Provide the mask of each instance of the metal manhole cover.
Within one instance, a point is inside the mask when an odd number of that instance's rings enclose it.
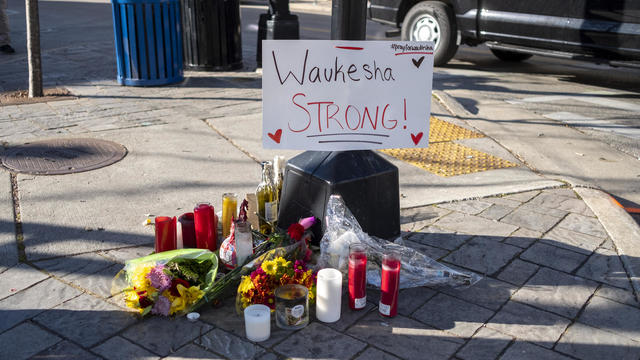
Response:
[[[96,169],[110,165],[122,159],[127,153],[127,149],[123,146],[113,142],[97,139],[55,139],[28,143],[10,148],[2,155],[2,165],[12,171],[19,173],[24,173],[38,175],[56,175],[82,172]]]

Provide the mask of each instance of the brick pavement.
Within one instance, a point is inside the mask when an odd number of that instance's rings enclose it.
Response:
[[[0,346],[14,358],[44,358],[53,356],[118,359],[125,356],[137,358],[210,358],[233,359],[325,358],[348,359],[548,359],[637,359],[640,355],[640,304],[635,300],[628,277],[609,237],[588,207],[567,187],[427,206],[403,211],[401,223],[406,244],[452,267],[482,274],[484,279],[471,288],[463,289],[421,287],[400,291],[399,316],[390,320],[377,315],[378,290],[369,289],[366,310],[353,313],[344,303],[340,322],[326,324],[313,320],[308,327],[293,333],[272,327],[272,337],[267,342],[254,344],[244,338],[243,318],[233,312],[233,299],[227,299],[221,307],[203,309],[201,320],[190,324],[183,318],[172,319],[152,318],[141,321],[121,308],[121,300],[110,296],[110,282],[125,260],[152,252],[152,244],[31,262],[6,269],[0,275],[0,308],[4,312],[0,336]]]

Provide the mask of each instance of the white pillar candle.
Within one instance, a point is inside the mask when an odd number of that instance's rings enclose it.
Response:
[[[249,305],[244,311],[244,315],[246,335],[249,340],[255,342],[259,342],[267,340],[270,336],[270,314],[271,310],[268,306],[260,304]]]
[[[340,320],[341,310],[342,280],[342,274],[338,269],[327,268],[319,271],[317,275],[316,300],[316,315],[317,319],[323,322],[330,323]]]

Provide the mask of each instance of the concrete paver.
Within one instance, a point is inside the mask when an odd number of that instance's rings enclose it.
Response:
[[[34,321],[47,328],[60,334],[86,348],[93,346],[111,337],[136,322],[135,317],[131,312],[126,312],[122,309],[89,295],[83,294],[52,309],[46,311],[35,317]]]
[[[560,316],[525,305],[514,301],[509,301],[487,324],[487,326],[502,333],[508,334],[518,339],[531,342],[542,346],[551,349],[570,323],[570,321]]]
[[[434,359],[448,359],[463,344],[462,340],[452,334],[426,326],[417,321],[400,315],[390,319],[381,318],[376,311],[368,315],[348,330],[347,334],[366,342],[371,345],[395,355],[403,359],[412,359],[421,358],[425,353],[428,348],[429,356]]]
[[[494,313],[494,312],[476,305],[455,298],[444,294],[438,294],[427,302],[413,314],[414,318],[436,328],[448,331],[461,337],[469,337],[489,319]]]
[[[60,338],[51,333],[41,329],[33,324],[28,323],[24,323],[0,335],[0,344],[5,354],[11,354],[11,359],[27,359],[41,351],[55,344],[61,340]]]
[[[496,359],[513,340],[511,336],[499,332],[486,327],[482,327],[461,350],[457,352],[456,356],[464,360],[491,360]]]
[[[541,268],[534,276],[513,295],[512,299],[571,319],[575,317],[595,291],[597,283],[578,277],[569,275],[547,268]]]
[[[3,320],[0,324],[0,331],[5,331],[20,323],[27,321],[35,316],[77,296],[82,292],[78,290],[54,279],[48,279],[20,292],[0,301],[0,309],[3,313]],[[17,283],[21,278],[14,278]]]
[[[111,338],[105,342],[94,348],[91,350],[109,360],[114,360],[126,358],[131,358],[147,360],[155,360],[160,358],[139,346],[124,339],[121,337],[117,336]]]
[[[195,344],[199,345],[210,351],[218,353],[226,358],[242,360],[255,358],[264,352],[264,349],[256,345],[254,345],[247,340],[231,334],[220,329],[215,329],[200,336],[195,340]]]

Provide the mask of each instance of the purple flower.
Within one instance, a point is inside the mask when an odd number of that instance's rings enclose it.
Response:
[[[316,220],[315,217],[311,216],[312,217],[304,218],[299,220],[299,224],[303,226],[305,230],[309,228],[314,224]]]
[[[162,295],[160,295],[157,299],[151,311],[152,314],[157,314],[159,315],[168,316],[171,306],[169,299]]]
[[[162,292],[167,289],[171,287],[171,278],[163,272],[164,265],[160,264],[152,268],[147,276],[150,281],[152,286],[158,290],[158,292]]]

